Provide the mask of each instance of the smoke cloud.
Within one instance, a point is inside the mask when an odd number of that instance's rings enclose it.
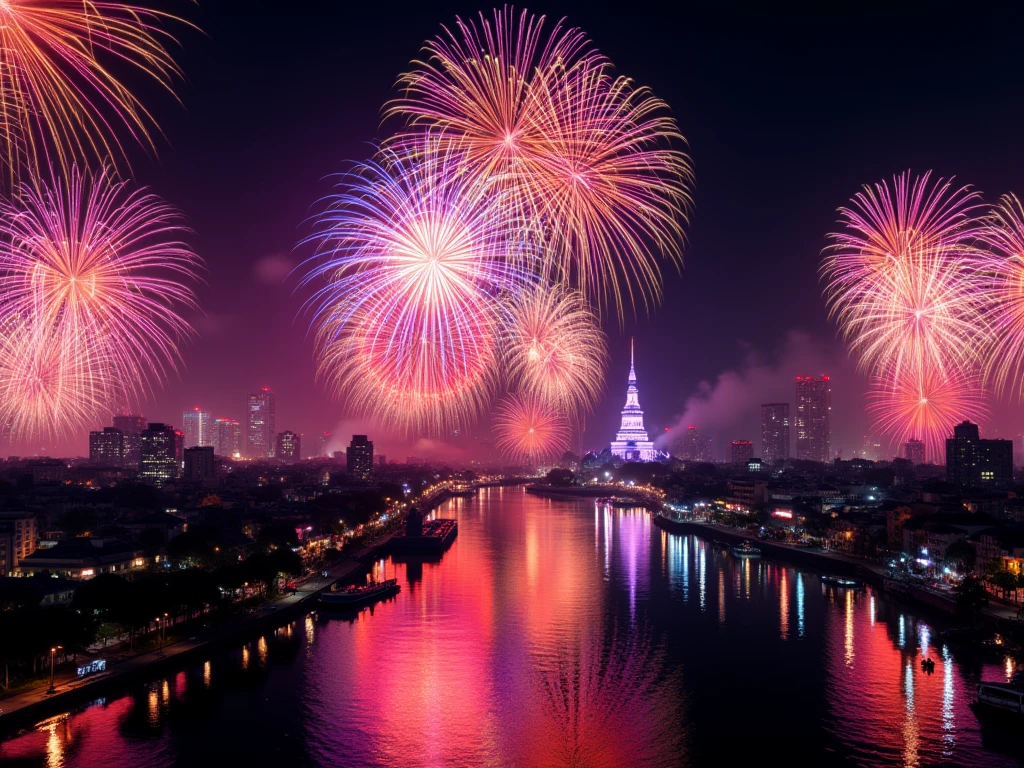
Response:
[[[832,450],[848,458],[861,449],[868,425],[864,410],[865,383],[837,341],[816,339],[804,332],[794,330],[787,333],[773,356],[767,357],[749,347],[742,366],[721,373],[714,382],[704,381],[687,400],[673,428],[659,438],[659,447],[670,450],[672,442],[691,425],[697,426],[702,434],[711,434],[714,460],[725,460],[729,443],[734,440],[751,440],[754,444],[755,456],[761,451],[760,408],[762,403],[784,402],[790,404],[791,419],[795,409],[795,379],[797,375],[829,375],[832,380]],[[791,451],[795,449],[795,434],[791,432]]]

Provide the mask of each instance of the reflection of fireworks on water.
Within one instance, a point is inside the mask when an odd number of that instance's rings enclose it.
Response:
[[[678,673],[668,673],[663,649],[656,648],[649,633],[632,627],[623,632],[615,622],[600,633],[581,628],[578,646],[560,642],[537,655],[538,699],[543,702],[542,721],[531,727],[524,764],[539,766],[644,766],[675,765],[685,762],[686,727],[677,693],[682,687]]]

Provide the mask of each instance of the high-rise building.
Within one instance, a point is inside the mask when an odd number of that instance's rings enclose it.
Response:
[[[730,463],[739,466],[746,466],[747,462],[753,457],[753,442],[745,440],[731,441],[730,450]]]
[[[673,443],[673,451],[675,456],[685,461],[698,462],[711,462],[711,439],[709,435],[702,435],[697,426],[690,425],[685,433]]]
[[[761,457],[767,464],[783,461],[790,458],[790,424],[789,403],[770,403],[761,405]]]
[[[376,465],[379,467],[383,467],[387,465],[386,455],[382,454],[378,454],[375,458]]]
[[[145,417],[141,415],[122,414],[113,416],[113,427],[120,429],[124,436],[124,461],[123,466],[139,472],[140,466],[141,450],[141,436],[147,425]]]
[[[215,474],[214,451],[213,446],[195,446],[184,449],[184,471],[183,478],[189,482],[200,483],[213,478]]]
[[[925,445],[923,441],[916,439],[911,439],[902,445],[903,458],[915,465],[925,464]]]
[[[7,576],[17,569],[19,562],[37,550],[39,538],[35,513],[26,511],[5,510],[0,512],[0,576]]]
[[[142,433],[141,438],[140,478],[157,485],[179,478],[182,470],[183,450],[183,433],[164,423],[150,423]]]
[[[276,441],[276,457],[283,461],[293,462],[301,460],[301,436],[289,430],[277,434]]]
[[[965,420],[954,428],[954,436],[946,440],[946,469],[948,482],[961,487],[983,486],[1010,483],[1013,478],[1013,444],[1011,440],[991,439],[981,439],[978,425]]]
[[[196,407],[191,411],[185,411],[182,416],[183,421],[184,445],[186,449],[197,446],[206,446],[213,445],[213,435],[211,427],[211,414]]]
[[[246,454],[251,458],[273,458],[275,449],[276,425],[276,394],[265,386],[259,392],[248,395],[246,414]]]
[[[363,479],[368,479],[371,473],[373,464],[373,442],[369,441],[367,435],[353,435],[346,454],[348,474],[352,477]]]
[[[89,435],[89,454],[90,462],[97,465],[112,467],[125,467],[125,436],[123,432],[115,427],[106,427],[101,431],[91,431]]]
[[[796,459],[827,463],[831,460],[830,394],[831,390],[830,377],[826,375],[819,378],[808,376],[797,376],[796,385],[796,411],[794,419],[794,425],[796,433]]]
[[[621,414],[621,423],[615,439],[610,445],[611,454],[624,461],[655,461],[656,452],[644,426],[643,413],[638,398],[638,390],[634,364],[633,349],[631,344],[631,362],[627,384],[626,402]]]
[[[328,450],[331,439],[331,435],[330,432],[325,431],[317,437],[317,452],[316,457],[324,457],[329,455]]]
[[[214,420],[212,428],[212,443],[215,455],[224,457],[235,458],[241,455],[241,427],[237,419],[219,418]]]

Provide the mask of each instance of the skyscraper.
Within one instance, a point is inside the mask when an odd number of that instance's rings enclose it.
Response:
[[[182,430],[184,434],[184,445],[186,449],[197,446],[206,446],[213,445],[213,436],[211,426],[211,416],[209,412],[202,411],[197,407],[190,411],[185,411],[182,416]]]
[[[301,436],[289,430],[277,434],[276,439],[276,458],[285,461],[293,462],[301,460]]]
[[[730,461],[733,465],[737,465],[745,467],[747,463],[753,456],[753,442],[744,440],[732,441],[730,447]]]
[[[164,423],[150,423],[142,433],[141,440],[140,478],[160,486],[166,481],[179,478],[181,474],[183,455],[183,433]]]
[[[215,476],[214,450],[212,446],[196,446],[184,449],[184,479],[189,482],[201,482],[211,479]]]
[[[246,414],[246,454],[251,458],[273,458],[275,449],[276,425],[276,395],[269,388],[265,387],[258,392],[248,396]]]
[[[761,405],[761,458],[768,463],[782,462],[790,457],[790,424],[789,403],[770,403]]]
[[[123,466],[139,472],[141,455],[140,451],[142,431],[147,427],[145,417],[141,415],[133,415],[123,414],[113,416],[113,426],[123,432],[125,441]]]
[[[626,402],[621,414],[620,428],[610,447],[611,453],[616,457],[625,461],[655,461],[656,451],[644,427],[643,414],[638,398],[638,390],[634,364],[632,342],[631,343],[631,362],[627,384]]]
[[[709,435],[701,435],[697,426],[690,425],[685,433],[673,443],[674,456],[685,461],[698,462],[711,462],[711,440]]]
[[[911,439],[903,444],[903,458],[915,465],[925,464],[925,445],[923,441],[916,439]]]
[[[123,432],[115,427],[106,427],[101,431],[91,431],[89,435],[89,457],[91,463],[102,466],[115,467],[125,467],[125,436]]]
[[[373,464],[373,444],[366,435],[353,435],[346,454],[348,474],[352,477],[363,479],[368,479],[371,473]]]
[[[321,457],[328,456],[328,449],[331,438],[331,434],[326,431],[317,437],[317,457]]]
[[[214,420],[212,428],[212,443],[215,455],[232,458],[239,456],[241,452],[241,427],[237,419],[219,418]]]
[[[954,436],[946,440],[946,461],[947,481],[960,487],[965,487],[991,485],[1011,482],[1013,478],[1013,444],[1011,440],[989,439],[981,439],[978,425],[965,421],[954,427]]]
[[[797,376],[796,387],[796,411],[794,422],[796,433],[796,455],[797,459],[827,463],[831,460],[830,395],[830,379],[828,375],[817,378],[806,376]]]

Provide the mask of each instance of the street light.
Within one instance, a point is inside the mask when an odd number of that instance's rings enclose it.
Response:
[[[158,640],[158,650],[162,650],[162,634],[161,618],[156,616],[155,621],[157,622]]]
[[[51,648],[51,677],[49,689],[45,692],[48,696],[57,692],[54,684],[54,665],[55,653],[57,649],[62,649],[62,646],[58,645]]]

